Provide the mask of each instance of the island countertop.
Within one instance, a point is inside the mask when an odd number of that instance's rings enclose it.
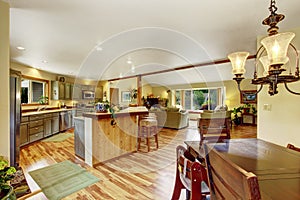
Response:
[[[139,115],[146,114],[148,113],[148,109],[146,107],[142,106],[140,107],[130,107],[128,108],[114,113],[116,117],[120,116],[131,115]],[[109,112],[100,113],[94,112],[87,112],[83,113],[84,118],[85,117],[99,119],[111,118],[111,113]]]

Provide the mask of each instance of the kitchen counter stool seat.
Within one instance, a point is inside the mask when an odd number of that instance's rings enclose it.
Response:
[[[137,150],[140,150],[140,144],[142,140],[142,138],[144,138],[146,139],[146,143],[148,148],[148,153],[150,150],[150,138],[153,137],[155,138],[156,147],[158,150],[158,133],[157,122],[156,118],[152,117],[143,117],[145,118],[141,118],[139,122],[138,139],[138,145]]]

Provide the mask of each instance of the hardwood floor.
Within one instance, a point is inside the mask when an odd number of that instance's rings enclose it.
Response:
[[[68,196],[63,199],[74,199],[83,200],[87,199],[106,200],[112,199],[121,200],[151,200],[149,199],[162,200],[171,199],[173,189],[175,174],[175,150],[177,145],[184,145],[184,140],[199,140],[199,134],[196,125],[196,121],[190,121],[190,127],[181,130],[165,129],[161,129],[159,136],[159,149],[157,150],[153,147],[150,152],[146,152],[147,150],[146,145],[142,145],[142,151],[124,156],[107,162],[94,168],[88,166],[80,159],[74,156],[74,138],[72,137],[62,142],[37,142],[31,145],[26,146],[21,149],[20,158],[20,164],[23,169],[29,185],[33,192],[39,189],[38,185],[32,180],[28,172],[40,168],[66,160],[69,160],[80,165],[99,178],[99,182],[93,185]],[[252,126],[232,126],[231,138],[256,137],[256,127]],[[28,199],[47,199],[42,192]],[[181,199],[184,199],[184,192],[182,192]]]

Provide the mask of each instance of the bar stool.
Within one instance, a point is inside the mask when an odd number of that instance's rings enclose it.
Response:
[[[153,137],[155,138],[156,147],[158,150],[158,132],[157,125],[157,121],[155,117],[151,117],[147,116],[149,117],[142,117],[140,121],[139,122],[138,139],[138,145],[137,150],[141,149],[140,148],[140,144],[143,137],[144,138],[146,139],[146,143],[148,147],[148,153],[150,150],[150,138]]]

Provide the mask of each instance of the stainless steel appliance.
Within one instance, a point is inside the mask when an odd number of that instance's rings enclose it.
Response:
[[[91,90],[83,90],[82,93],[82,98],[85,99],[94,99],[95,97],[95,92]]]
[[[72,111],[64,111],[60,112],[60,123],[59,125],[60,131],[64,131],[72,127]]]
[[[18,166],[19,164],[20,148],[20,131],[21,111],[21,93],[20,95],[21,89],[21,72],[13,70],[10,70],[10,164],[13,166]]]

